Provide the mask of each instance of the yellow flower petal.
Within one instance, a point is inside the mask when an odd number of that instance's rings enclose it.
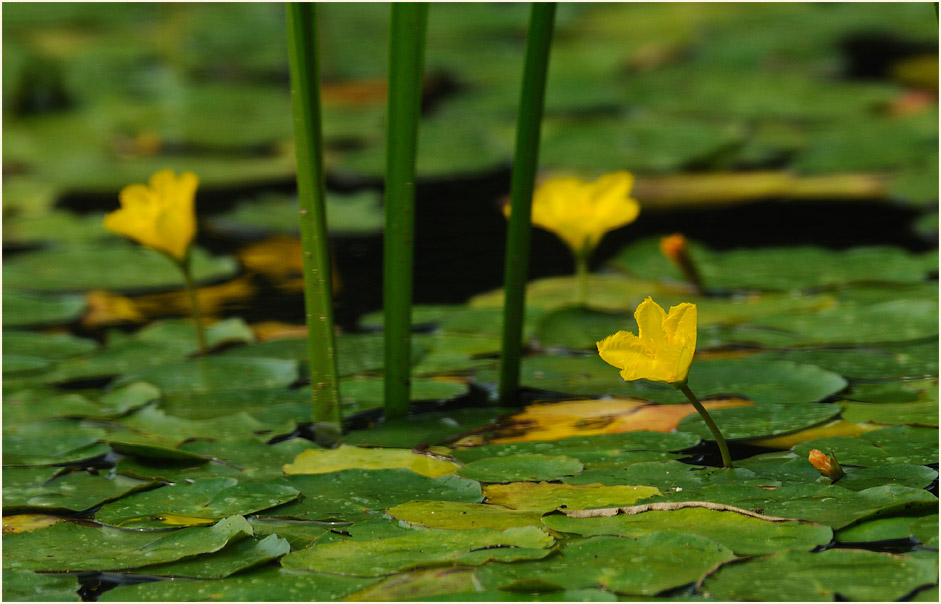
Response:
[[[642,379],[672,383],[685,382],[695,352],[697,315],[695,304],[684,303],[671,308],[668,314],[648,296],[638,307],[634,315],[639,327],[639,336],[622,330],[597,343],[599,355],[604,361],[620,369],[622,378],[627,381]]]
[[[589,251],[595,248],[605,233],[635,221],[640,211],[639,203],[630,197],[630,191],[633,185],[633,176],[626,170],[605,175],[593,182],[586,182],[576,178],[566,177],[552,178],[540,185],[534,193],[532,205],[532,223],[541,228],[554,232],[577,254],[587,246]],[[509,208],[505,208],[505,213],[509,216]]]
[[[163,170],[152,175],[148,185],[134,184],[126,187],[118,194],[121,208],[104,216],[104,226],[108,230],[135,240],[146,246],[166,253],[181,261],[185,259],[196,231],[195,208],[195,193],[198,186],[198,176],[188,171],[177,177],[172,170]]]

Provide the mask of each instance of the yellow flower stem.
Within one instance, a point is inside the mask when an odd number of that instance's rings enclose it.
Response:
[[[590,272],[589,269],[589,262],[591,251],[586,244],[581,251],[574,254],[577,286],[577,296],[576,301],[579,306],[587,306],[588,301],[589,283]]]
[[[671,384],[682,392],[692,404],[703,419],[716,441],[719,447],[724,467],[729,468],[733,467],[727,444],[719,429],[705,408],[688,386],[686,382]]]
[[[194,321],[198,345],[201,353],[206,354],[208,349],[202,323],[202,319],[198,299],[196,286],[192,276],[190,256],[188,254],[186,259],[182,261],[175,260],[183,273],[186,289],[190,300],[193,319]]]

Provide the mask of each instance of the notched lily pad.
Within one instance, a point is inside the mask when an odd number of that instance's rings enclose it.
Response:
[[[579,485],[546,483],[518,482],[506,484],[492,484],[484,487],[484,495],[488,503],[522,511],[543,513],[555,510],[576,510],[603,507],[614,507],[630,505],[639,500],[660,495],[659,489],[644,485],[638,486],[620,485],[608,486],[600,484],[585,484]]]
[[[414,501],[395,506],[387,510],[386,514],[415,526],[430,528],[465,530],[481,528],[500,530],[515,527],[540,525],[540,513],[514,510],[497,505],[439,501]]]
[[[109,475],[105,473],[74,472],[47,481],[43,479],[47,473],[40,469],[11,469],[4,469],[3,506],[5,513],[19,513],[43,511],[48,512],[77,512],[89,509],[95,506],[153,486],[152,482],[139,480],[119,475]],[[28,475],[33,475],[37,479],[30,481]]]
[[[824,422],[840,414],[842,406],[833,404],[764,404],[751,406],[720,409],[709,412],[726,439],[745,439],[769,437],[805,429]],[[706,440],[714,440],[712,434],[699,414],[687,416],[681,420],[678,429],[685,432],[690,432]]]
[[[136,570],[135,574],[175,577],[184,577],[202,579],[220,579],[256,566],[275,560],[288,553],[291,549],[288,541],[274,534],[260,539],[245,539],[225,547],[220,551],[183,560],[145,567]]]
[[[417,453],[406,449],[368,448],[345,445],[341,445],[334,449],[311,449],[301,452],[292,463],[285,465],[283,469],[286,475],[305,474],[319,474],[354,468],[365,469],[382,469],[403,468],[431,478],[452,474],[457,471],[458,465],[450,461]]]

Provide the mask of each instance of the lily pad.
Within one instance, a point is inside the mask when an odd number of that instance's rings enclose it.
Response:
[[[812,448],[834,453],[841,464],[862,466],[866,467],[899,464],[926,464],[937,463],[938,455],[938,429],[921,427],[898,426],[865,433],[860,438],[842,437],[825,438],[802,443],[794,448],[795,452],[805,457]]]
[[[72,244],[68,248],[68,254],[57,248],[44,249],[21,254],[4,263],[4,285],[13,289],[42,292],[99,289],[119,291],[183,287],[182,273],[168,259],[157,252],[120,241],[108,241],[99,243]],[[192,250],[192,267],[194,279],[201,282],[232,277],[237,269],[234,259],[226,257],[213,258],[198,247]]]
[[[250,517],[249,521],[253,528],[255,537],[262,537],[276,535],[288,541],[292,550],[304,549],[322,537],[330,530],[331,524],[304,521],[284,520],[266,518]]]
[[[218,551],[232,540],[251,535],[251,527],[245,519],[234,515],[208,527],[192,527],[165,533],[135,532],[105,527],[84,526],[68,522],[60,523],[28,533],[7,534],[4,538],[5,552],[4,565],[8,568],[42,571],[91,571],[132,569],[147,565],[174,561],[190,556]]]
[[[489,504],[503,506],[514,510],[543,513],[558,510],[576,510],[601,507],[617,507],[630,505],[639,500],[660,495],[659,489],[651,486],[631,486],[625,485],[607,486],[600,484],[585,484],[579,485],[546,483],[519,482],[506,484],[492,484],[484,487],[484,495]]]
[[[650,488],[656,488],[663,492],[671,491],[680,492],[712,484],[759,484],[768,485],[768,479],[757,479],[753,472],[740,468],[726,469],[695,466],[672,460],[658,462],[641,462],[624,467],[599,470],[588,470],[577,476],[565,479],[565,484],[576,485],[589,485],[595,483],[613,486],[620,485],[644,485]],[[771,481],[773,487],[776,482]]]
[[[368,579],[322,573],[295,572],[277,568],[265,568],[235,575],[221,580],[167,581],[122,585],[103,593],[99,600],[116,602],[131,601],[165,602],[170,601],[197,601],[212,598],[227,601],[324,601],[335,600],[375,582],[374,578]]]
[[[50,576],[22,570],[4,570],[2,579],[3,587],[2,597],[4,601],[57,601],[78,602],[83,601],[78,593],[79,587],[78,579],[75,575],[57,576]]]
[[[489,407],[480,409],[470,408],[417,414],[401,420],[388,419],[364,429],[353,430],[344,435],[344,443],[390,447],[411,447],[421,444],[437,444],[442,443],[452,437],[494,422],[499,416],[511,413],[517,408]]]
[[[518,454],[501,457],[485,458],[471,462],[459,469],[458,473],[464,477],[483,482],[502,483],[521,481],[535,481],[556,480],[577,474],[584,469],[583,464],[577,459],[563,455],[527,454]]]
[[[497,505],[439,501],[414,501],[395,506],[387,510],[386,514],[414,526],[429,528],[465,530],[483,528],[502,530],[514,527],[541,525],[541,514],[529,511],[517,511]]]
[[[462,564],[467,565],[478,565],[491,560],[509,561],[538,559],[547,556],[555,540],[539,528],[527,526],[497,531],[489,529],[450,530],[430,529],[415,530],[399,537],[361,541],[349,541],[319,545],[286,555],[281,561],[283,568],[298,570],[308,570],[358,576],[378,576],[421,566]]]
[[[56,333],[50,334],[34,332],[5,330],[2,335],[2,344],[5,356],[8,354],[25,355],[52,360],[64,358],[88,352],[95,349],[97,345],[94,341],[76,337],[66,333]]]
[[[17,487],[17,483],[22,484],[22,478],[14,477],[15,473],[33,474],[39,479],[47,473],[31,469],[4,469],[3,506],[6,513],[43,512],[79,512],[149,487],[154,484],[149,481],[143,481],[119,475],[92,474],[85,472],[75,472],[47,481],[33,481],[33,485]]]
[[[726,565],[707,578],[704,584],[705,592],[718,600],[777,600],[784,594],[796,601],[833,601],[838,598],[854,601],[891,601],[900,599],[917,588],[936,582],[936,568],[934,563],[909,557],[858,550],[834,549],[816,553],[787,550],[767,557]]]
[[[821,423],[838,415],[842,409],[840,405],[830,404],[764,404],[752,406],[718,409],[709,413],[726,439],[748,439],[774,436],[799,430]],[[680,422],[679,430],[695,434],[706,440],[715,440],[699,414],[685,417]]]
[[[271,508],[296,499],[300,493],[294,488],[274,483],[240,482],[231,478],[207,478],[195,480],[191,483],[180,483],[124,497],[120,500],[102,506],[95,514],[96,520],[107,525],[124,528],[165,528],[169,526],[181,526],[209,524],[226,517],[236,515],[245,515]]]
[[[697,581],[718,563],[731,559],[734,555],[729,549],[710,539],[692,534],[652,532],[636,538],[623,538],[602,536],[566,543],[556,555],[540,563],[527,562],[508,565],[487,565],[477,570],[477,577],[485,588],[518,591],[551,591],[561,589],[581,589],[599,587],[620,594],[649,596]]]
[[[887,403],[883,404],[871,403],[841,403],[842,409],[842,417],[848,421],[855,422],[870,422],[878,424],[928,426],[937,427],[939,422],[937,401],[931,402],[926,401],[917,403]]]
[[[260,232],[295,233],[299,232],[298,205],[296,197],[268,195],[259,198],[239,203],[233,210],[212,219],[210,224],[213,229],[231,233],[255,233]],[[327,198],[327,224],[331,234],[364,234],[381,232],[384,225],[384,216],[380,203],[380,197],[375,191],[363,191],[349,195],[330,194]]]
[[[475,592],[474,568],[432,568],[412,571],[393,575],[349,596],[350,601],[414,601],[426,598],[434,598],[465,592]]]
[[[19,291],[13,291],[11,287],[2,293],[2,321],[3,327],[23,327],[61,324],[70,322],[79,318],[85,309],[86,305],[84,296],[76,295],[58,295],[36,294]]]
[[[45,465],[62,464],[94,458],[107,452],[109,447],[99,441],[105,436],[105,431],[99,428],[86,427],[75,421],[63,419],[37,422],[20,426],[3,434],[3,465]]]
[[[755,358],[781,360],[816,365],[849,378],[868,379],[881,379],[925,376],[938,374],[938,347],[936,342],[884,344],[877,347],[867,347],[863,349],[828,349],[790,350],[783,352],[765,352]]]
[[[178,561],[144,567],[135,571],[138,574],[174,577],[185,577],[201,579],[220,579],[279,558],[290,551],[289,542],[272,533],[263,539],[246,539],[227,546],[218,552]]]
[[[151,406],[140,410],[116,422],[114,431],[107,437],[112,446],[123,445],[139,445],[160,447],[174,449],[171,459],[187,458],[191,459],[195,456],[190,453],[180,453],[176,448],[181,442],[194,438],[201,438],[208,434],[212,434],[218,438],[253,436],[258,438],[267,439],[278,433],[289,432],[293,427],[293,423],[277,424],[265,424],[242,412],[237,412],[227,416],[202,420],[189,420],[168,415],[158,408]],[[163,458],[167,457],[167,451],[153,450],[149,456],[145,451],[137,451],[132,454]]]
[[[137,372],[123,375],[115,384],[120,385],[135,381],[144,381],[155,385],[168,395],[182,392],[201,392],[235,390],[254,388],[272,388],[289,386],[297,377],[297,362],[276,359],[260,358],[234,358],[211,356],[167,364]]]
[[[857,524],[840,530],[834,535],[837,541],[843,543],[863,543],[890,540],[907,540],[912,533],[911,526],[916,519],[915,517],[898,516],[898,517],[882,518]]]
[[[435,457],[419,454],[407,449],[367,448],[345,445],[330,450],[318,449],[309,449],[298,454],[293,462],[284,466],[284,473],[288,475],[329,473],[352,468],[367,469],[380,469],[403,468],[433,478],[455,473],[458,468],[457,464]]]
[[[295,438],[271,444],[265,444],[254,438],[235,438],[204,440],[196,440],[182,444],[179,448],[184,451],[212,458],[223,462],[228,466],[233,468],[244,478],[258,480],[283,476],[281,466],[290,462],[300,453],[316,446],[311,442],[301,438]]]
[[[727,547],[740,556],[769,554],[785,549],[799,549],[807,551],[830,542],[833,535],[832,530],[826,526],[795,521],[781,522],[771,522],[728,511],[720,511],[701,508],[684,508],[670,511],[648,511],[634,515],[620,514],[605,518],[573,518],[560,514],[546,516],[543,521],[546,526],[555,531],[585,535],[606,535],[626,537],[634,537],[657,531],[694,534],[709,538]]]
[[[707,287],[719,289],[798,290],[837,285],[861,281],[895,283],[918,283],[928,276],[920,256],[892,247],[860,247],[842,251],[833,251],[818,247],[759,248],[716,252],[692,241],[689,246],[690,253]],[[622,250],[611,264],[640,278],[684,280],[678,270],[659,250],[659,237],[640,241]]]
[[[428,478],[404,469],[380,470],[367,470],[351,469],[328,474],[296,475],[284,478],[280,483],[292,486],[302,492],[303,498],[259,515],[267,517],[305,520],[329,520],[356,521],[364,519],[367,511],[377,511],[414,500],[458,501],[476,503],[482,499],[479,483],[455,476]]]
[[[384,399],[384,382],[382,378],[372,377],[353,377],[340,380],[339,387],[341,400],[347,412],[354,411],[362,411],[382,407]],[[458,397],[466,393],[468,389],[468,384],[427,378],[414,377],[410,381],[411,386],[410,395],[411,401],[434,400],[444,400]]]

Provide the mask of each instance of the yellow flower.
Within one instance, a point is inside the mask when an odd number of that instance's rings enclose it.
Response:
[[[695,350],[697,333],[697,310],[694,304],[684,303],[670,308],[669,314],[648,296],[637,308],[634,315],[639,327],[639,335],[624,331],[620,331],[597,343],[599,354],[604,361],[620,369],[622,378],[627,381],[645,379],[673,384],[685,383]]]
[[[576,255],[593,250],[607,232],[633,222],[639,216],[640,204],[629,196],[634,178],[627,170],[604,175],[593,182],[586,182],[576,178],[566,177],[549,179],[539,186],[534,193],[532,205],[532,224],[553,232],[566,242]],[[504,210],[508,217],[510,209],[508,205]]]
[[[130,185],[121,190],[119,197],[121,208],[106,215],[104,219],[104,227],[110,231],[133,239],[146,246],[168,254],[181,262],[185,260],[196,230],[194,200],[198,182],[197,176],[190,172],[184,172],[178,178],[172,170],[162,170],[152,175],[148,185],[140,184]]]

